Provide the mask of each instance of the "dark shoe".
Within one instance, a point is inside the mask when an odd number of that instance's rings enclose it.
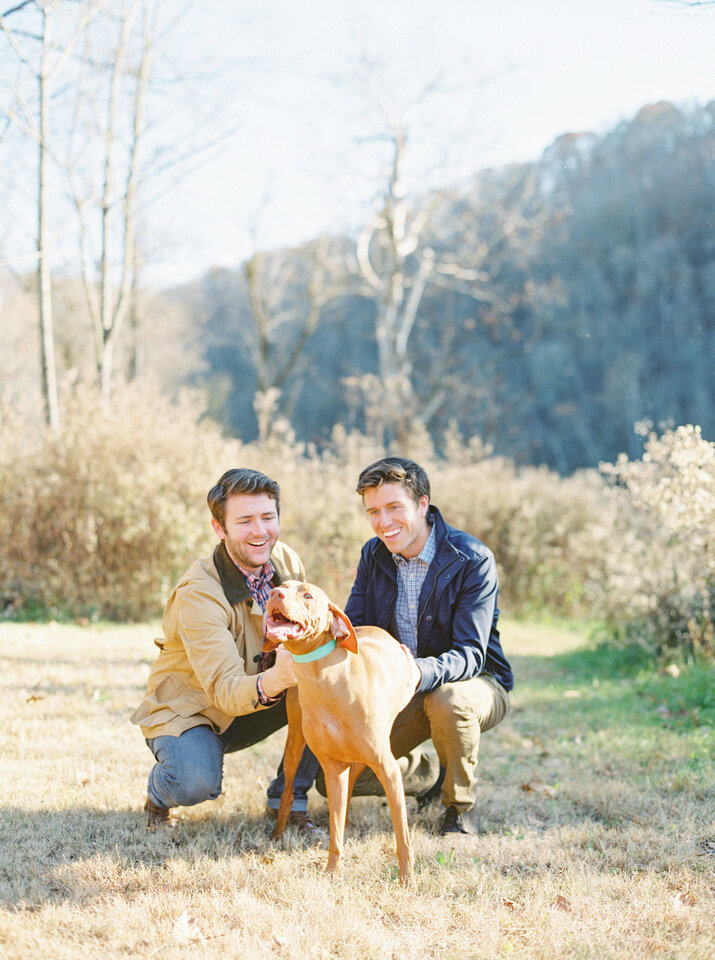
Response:
[[[479,831],[479,819],[475,806],[464,813],[460,814],[456,807],[450,805],[446,809],[439,823],[437,832],[442,836],[453,834],[478,835]]]
[[[156,805],[147,796],[144,807],[144,811],[146,814],[146,823],[148,828],[154,829],[158,827],[165,827],[169,829],[173,829],[177,821],[175,816],[170,808],[161,807]]]
[[[306,811],[292,811],[289,816],[288,825],[294,828],[298,834],[306,843],[318,845],[322,843],[324,838],[324,832],[314,824]]]
[[[307,844],[316,845],[321,845],[325,839],[325,833],[313,823],[306,811],[291,811],[288,820],[288,826],[293,828],[301,839]],[[278,811],[269,807],[271,816],[276,819]]]
[[[446,773],[445,767],[440,766],[438,778],[432,787],[424,793],[417,796],[417,811],[421,812],[434,801],[440,799],[442,785],[444,781]]]

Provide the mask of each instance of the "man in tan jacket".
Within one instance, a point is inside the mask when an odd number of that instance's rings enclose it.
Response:
[[[287,650],[279,649],[271,666],[261,654],[263,639],[262,615],[271,587],[287,579],[306,579],[299,556],[279,540],[279,485],[263,474],[246,468],[227,471],[209,492],[207,500],[212,516],[212,525],[220,541],[211,557],[196,561],[178,583],[167,602],[163,620],[164,637],[156,641],[160,652],[150,671],[145,697],[131,718],[140,728],[157,761],[149,776],[145,809],[149,825],[173,825],[172,806],[187,806],[220,796],[224,754],[240,750],[266,738],[286,723],[284,691],[296,683],[292,659]],[[308,839],[317,840],[321,834],[307,816],[307,791],[314,782],[319,763],[306,747],[296,779],[291,823]],[[268,806],[277,811],[283,787],[282,765],[268,789]]]

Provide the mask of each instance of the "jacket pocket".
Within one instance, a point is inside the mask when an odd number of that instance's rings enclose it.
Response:
[[[188,718],[202,712],[212,705],[211,700],[203,691],[198,691],[183,683],[176,675],[171,674],[158,684],[154,692],[154,696],[158,702],[170,706],[173,711],[180,716]]]

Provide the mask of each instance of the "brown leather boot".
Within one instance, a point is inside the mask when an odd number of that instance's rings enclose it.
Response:
[[[143,807],[146,814],[146,823],[148,828],[153,829],[160,827],[165,827],[172,830],[175,827],[177,820],[173,812],[170,808],[161,807],[154,804],[148,796]]]

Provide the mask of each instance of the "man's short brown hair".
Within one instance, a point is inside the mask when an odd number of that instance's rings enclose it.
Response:
[[[425,470],[414,461],[399,457],[385,457],[375,462],[363,470],[358,478],[357,492],[362,495],[366,489],[374,488],[386,483],[392,483],[402,485],[418,504],[422,496],[430,497],[430,483]]]
[[[278,483],[259,471],[246,468],[236,468],[226,471],[209,492],[207,496],[208,505],[212,515],[222,528],[224,527],[226,504],[228,497],[235,494],[266,495],[276,502],[276,515],[280,515],[280,488]]]

